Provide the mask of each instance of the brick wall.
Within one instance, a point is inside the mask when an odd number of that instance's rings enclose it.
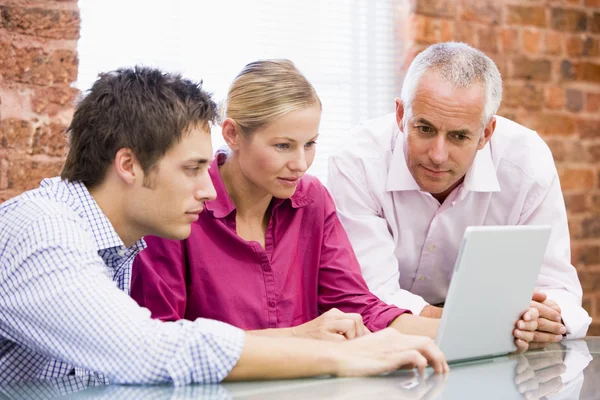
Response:
[[[397,36],[401,45],[400,64],[404,71],[418,52],[432,43],[453,40],[466,42],[482,50],[495,60],[504,78],[504,98],[500,114],[536,130],[545,140],[552,150],[559,172],[567,206],[572,243],[572,261],[578,271],[584,291],[584,306],[595,320],[589,334],[600,335],[600,0],[542,0],[514,1],[504,0],[397,0],[395,4],[397,15]]]
[[[42,178],[57,175],[62,165],[65,145],[64,129],[71,119],[73,110],[72,103],[78,92],[69,86],[77,79],[78,60],[76,50],[80,24],[77,0],[31,0],[9,1],[0,0],[0,203],[26,190],[37,186]]]

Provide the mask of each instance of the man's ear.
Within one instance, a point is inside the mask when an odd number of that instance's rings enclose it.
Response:
[[[478,146],[478,150],[481,150],[488,143],[492,136],[495,130],[496,124],[496,120],[495,116],[492,116],[492,117],[486,125],[484,129],[482,137],[480,139]]]
[[[226,143],[230,149],[235,150],[239,149],[241,137],[242,134],[238,125],[234,120],[230,118],[226,118],[222,124],[222,135]]]
[[[139,163],[132,150],[128,148],[121,148],[116,153],[113,165],[115,172],[121,180],[128,184],[134,184],[136,179],[143,179],[143,171]]]
[[[397,125],[402,132],[403,128],[403,120],[405,112],[404,105],[401,99],[397,97],[395,99],[396,117]]]

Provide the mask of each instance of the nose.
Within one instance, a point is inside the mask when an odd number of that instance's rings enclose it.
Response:
[[[287,164],[290,170],[304,173],[308,168],[307,154],[302,147],[295,153],[295,157]]]
[[[205,201],[212,200],[216,198],[216,191],[213,184],[207,169],[202,174],[198,182],[196,190],[194,196],[196,200],[201,201]]]
[[[447,142],[444,135],[437,135],[432,141],[429,150],[428,155],[432,163],[439,165],[443,164],[447,160],[448,156]]]

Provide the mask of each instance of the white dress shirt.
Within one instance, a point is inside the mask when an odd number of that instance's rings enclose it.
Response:
[[[373,292],[386,302],[408,309],[418,315],[426,305],[444,302],[446,297],[463,234],[467,226],[496,225],[552,225],[552,233],[536,285],[560,306],[568,338],[584,337],[591,319],[581,306],[582,290],[575,268],[570,264],[570,242],[565,205],[556,168],[549,148],[535,132],[502,117],[497,117],[496,129],[490,141],[477,155],[463,182],[441,204],[429,193],[421,191],[406,165],[403,136],[398,127],[394,114],[390,114],[364,123],[354,129],[340,152],[330,158],[328,186],[336,202],[338,212],[360,262],[364,278]]]

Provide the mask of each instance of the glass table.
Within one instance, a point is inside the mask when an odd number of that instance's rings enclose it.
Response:
[[[317,378],[256,382],[239,382],[216,385],[194,385],[185,387],[161,386],[122,386],[116,385],[98,386],[74,376],[58,380],[23,383],[0,387],[0,399],[45,399],[58,398],[83,399],[289,399],[481,399],[600,399],[600,337],[588,337],[582,340],[572,340],[552,345],[543,350],[530,351],[521,355],[512,355],[462,363],[452,364],[450,372],[444,376],[433,374],[429,369],[424,376],[419,376],[412,371],[398,371],[387,375],[367,378],[337,378],[321,377]]]

